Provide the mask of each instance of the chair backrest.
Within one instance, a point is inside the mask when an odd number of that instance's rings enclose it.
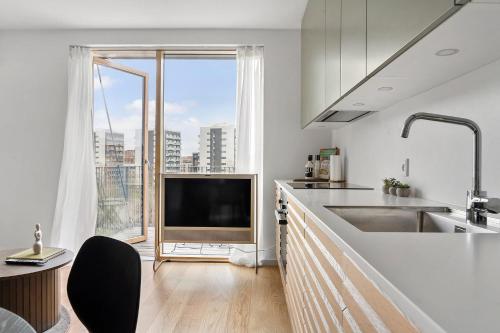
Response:
[[[117,332],[124,333],[135,332],[137,321],[140,300],[141,268],[140,256],[136,250],[128,244],[111,238],[100,236],[95,236],[90,238],[83,244],[74,261],[68,280],[67,291],[69,300],[76,314],[85,327],[92,333],[104,332],[108,333]]]

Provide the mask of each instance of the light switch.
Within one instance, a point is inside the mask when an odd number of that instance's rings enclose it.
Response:
[[[406,158],[404,161],[404,162],[401,167],[402,172],[402,176],[407,177],[409,177],[409,158]]]

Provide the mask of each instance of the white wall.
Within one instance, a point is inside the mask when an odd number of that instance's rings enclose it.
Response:
[[[273,179],[292,177],[301,175],[306,154],[318,151],[320,147],[328,146],[330,139],[329,133],[300,131],[300,35],[298,31],[238,30],[94,30],[55,31],[0,31],[0,166],[0,248],[31,246],[33,226],[36,222],[42,224],[45,236],[49,237],[55,204],[62,150],[67,98],[67,58],[69,45],[74,44],[236,44],[260,44],[265,46],[264,181],[264,205],[266,232],[274,233],[273,204]],[[264,248],[274,244],[263,244]]]
[[[390,176],[400,178],[414,187],[414,195],[464,207],[466,191],[472,187],[472,133],[468,128],[420,120],[414,123],[408,139],[401,139],[400,134],[403,123],[407,116],[416,112],[424,112],[439,113],[469,118],[477,122],[482,130],[483,138],[483,188],[492,196],[500,197],[500,61],[485,66],[463,76],[408,100],[399,103],[381,112],[332,133],[332,143],[340,147],[345,155],[346,161],[347,177],[350,182],[374,186],[379,191],[382,178]],[[405,158],[410,158],[410,178],[401,177],[400,167]]]

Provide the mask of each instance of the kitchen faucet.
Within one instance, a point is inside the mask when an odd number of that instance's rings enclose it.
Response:
[[[402,130],[401,137],[408,138],[411,126],[415,120],[426,120],[453,124],[465,126],[473,131],[474,135],[474,139],[473,152],[474,156],[473,163],[473,190],[467,191],[466,210],[466,217],[468,223],[487,225],[487,212],[498,214],[500,211],[500,199],[494,198],[488,199],[485,191],[481,191],[481,149],[482,141],[480,128],[476,123],[469,119],[437,114],[427,113],[420,112],[413,114],[406,119]]]

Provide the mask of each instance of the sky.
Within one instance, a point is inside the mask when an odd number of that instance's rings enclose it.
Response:
[[[178,59],[166,58],[164,65],[164,114],[165,129],[181,131],[182,145],[181,156],[188,156],[198,151],[198,143],[199,127],[221,123],[235,124],[236,106],[236,59]],[[109,111],[113,132],[125,133],[125,149],[133,149],[135,145],[135,130],[142,128],[142,78],[100,65],[101,80]],[[148,86],[149,114],[148,128],[154,129],[156,85],[156,72],[155,59],[114,59],[113,62],[132,67],[149,74]],[[95,69],[94,86],[94,129],[109,128],[103,101],[101,85]]]

